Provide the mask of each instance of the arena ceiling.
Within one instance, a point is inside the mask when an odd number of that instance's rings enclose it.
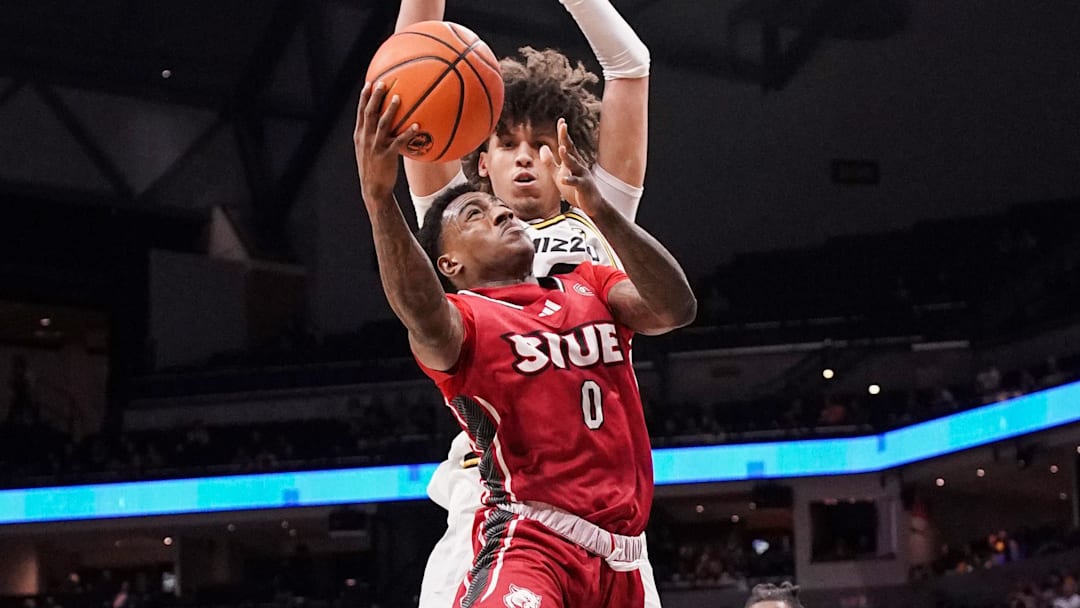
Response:
[[[343,112],[354,100],[364,65],[392,28],[399,4],[382,0],[201,0],[144,2],[139,0],[39,0],[4,2],[0,34],[0,193],[8,200],[93,201],[122,208],[202,210],[218,205],[228,207],[264,252],[286,251],[285,224],[303,183]],[[825,35],[862,38],[887,36],[904,26],[903,0],[730,0],[722,2],[635,0],[613,2],[650,44],[654,60],[671,63],[716,79],[758,83],[765,90],[782,88]],[[556,0],[466,2],[449,0],[446,16],[472,28],[499,50],[532,41],[582,51],[585,42]]]

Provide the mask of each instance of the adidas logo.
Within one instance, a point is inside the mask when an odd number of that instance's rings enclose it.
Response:
[[[543,318],[551,315],[561,310],[561,306],[549,300],[546,300],[543,309],[539,314],[538,317]]]

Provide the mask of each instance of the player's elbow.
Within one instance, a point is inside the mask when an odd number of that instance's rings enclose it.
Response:
[[[685,299],[681,300],[678,304],[670,306],[655,314],[653,325],[649,330],[640,332],[648,335],[660,335],[691,324],[696,319],[697,309],[697,300],[692,294]]]
[[[693,294],[689,294],[687,298],[682,303],[682,305],[677,307],[672,311],[670,320],[672,324],[672,329],[683,327],[691,324],[696,319],[697,311],[697,302],[696,298]]]

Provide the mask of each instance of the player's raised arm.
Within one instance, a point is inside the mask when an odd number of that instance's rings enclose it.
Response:
[[[445,0],[402,0],[401,3],[395,27],[395,31],[399,31],[404,28],[418,22],[432,20],[443,20],[445,11]]]
[[[448,300],[432,265],[411,232],[394,196],[393,191],[397,176],[399,152],[415,131],[414,125],[395,138],[391,134],[391,120],[400,102],[395,95],[380,116],[379,110],[387,93],[386,86],[381,83],[366,83],[360,96],[354,137],[354,145],[363,198],[372,226],[375,247],[382,284],[391,307],[408,330],[411,345],[419,361],[433,370],[448,370],[456,363],[463,340],[463,331],[460,313]]]
[[[637,333],[648,334],[660,334],[690,324],[696,316],[696,299],[680,265],[661,243],[627,218],[601,196],[590,173],[574,149],[564,119],[558,121],[559,155],[562,163],[570,169],[570,175],[563,178],[566,184],[577,189],[577,199],[582,208],[595,223],[620,258],[630,280],[620,282],[609,291],[608,302],[617,320]],[[545,147],[541,153],[546,155],[552,152]]]
[[[458,158],[448,162],[419,162],[406,157],[404,161],[404,168],[410,192],[413,197],[427,197],[439,191],[449,184],[462,168]],[[399,31],[420,21],[443,20],[445,11],[445,0],[402,0],[394,31]],[[418,221],[422,221],[423,217],[417,217]]]
[[[647,161],[648,99],[650,56],[648,49],[631,27],[608,0],[559,0],[574,19],[589,43],[602,69],[605,82],[601,102],[601,116],[598,139],[597,164],[614,177],[631,186],[639,187],[643,185]]]

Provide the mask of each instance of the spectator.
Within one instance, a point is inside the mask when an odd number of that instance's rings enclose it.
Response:
[[[1065,383],[1068,379],[1068,375],[1062,371],[1059,367],[1056,357],[1050,356],[1045,359],[1046,371],[1039,380],[1038,384],[1040,388],[1047,388],[1059,385]]]
[[[36,427],[38,420],[38,412],[33,401],[32,392],[36,381],[25,357],[20,354],[14,354],[11,359],[9,386],[11,393],[11,403],[7,422],[14,427]]]
[[[120,588],[114,597],[111,603],[111,608],[131,608],[132,604],[130,593],[130,586],[129,582],[125,580],[121,584]]]
[[[1067,574],[1062,579],[1060,585],[1058,594],[1053,601],[1053,608],[1080,608],[1080,594],[1077,590],[1077,581],[1075,575],[1071,574]]]
[[[1001,387],[1001,374],[996,365],[992,364],[978,372],[975,379],[975,390],[982,403],[989,403],[996,400],[998,392]]]
[[[848,416],[847,408],[835,398],[828,398],[819,416],[818,424],[824,426],[838,426],[846,423]]]

